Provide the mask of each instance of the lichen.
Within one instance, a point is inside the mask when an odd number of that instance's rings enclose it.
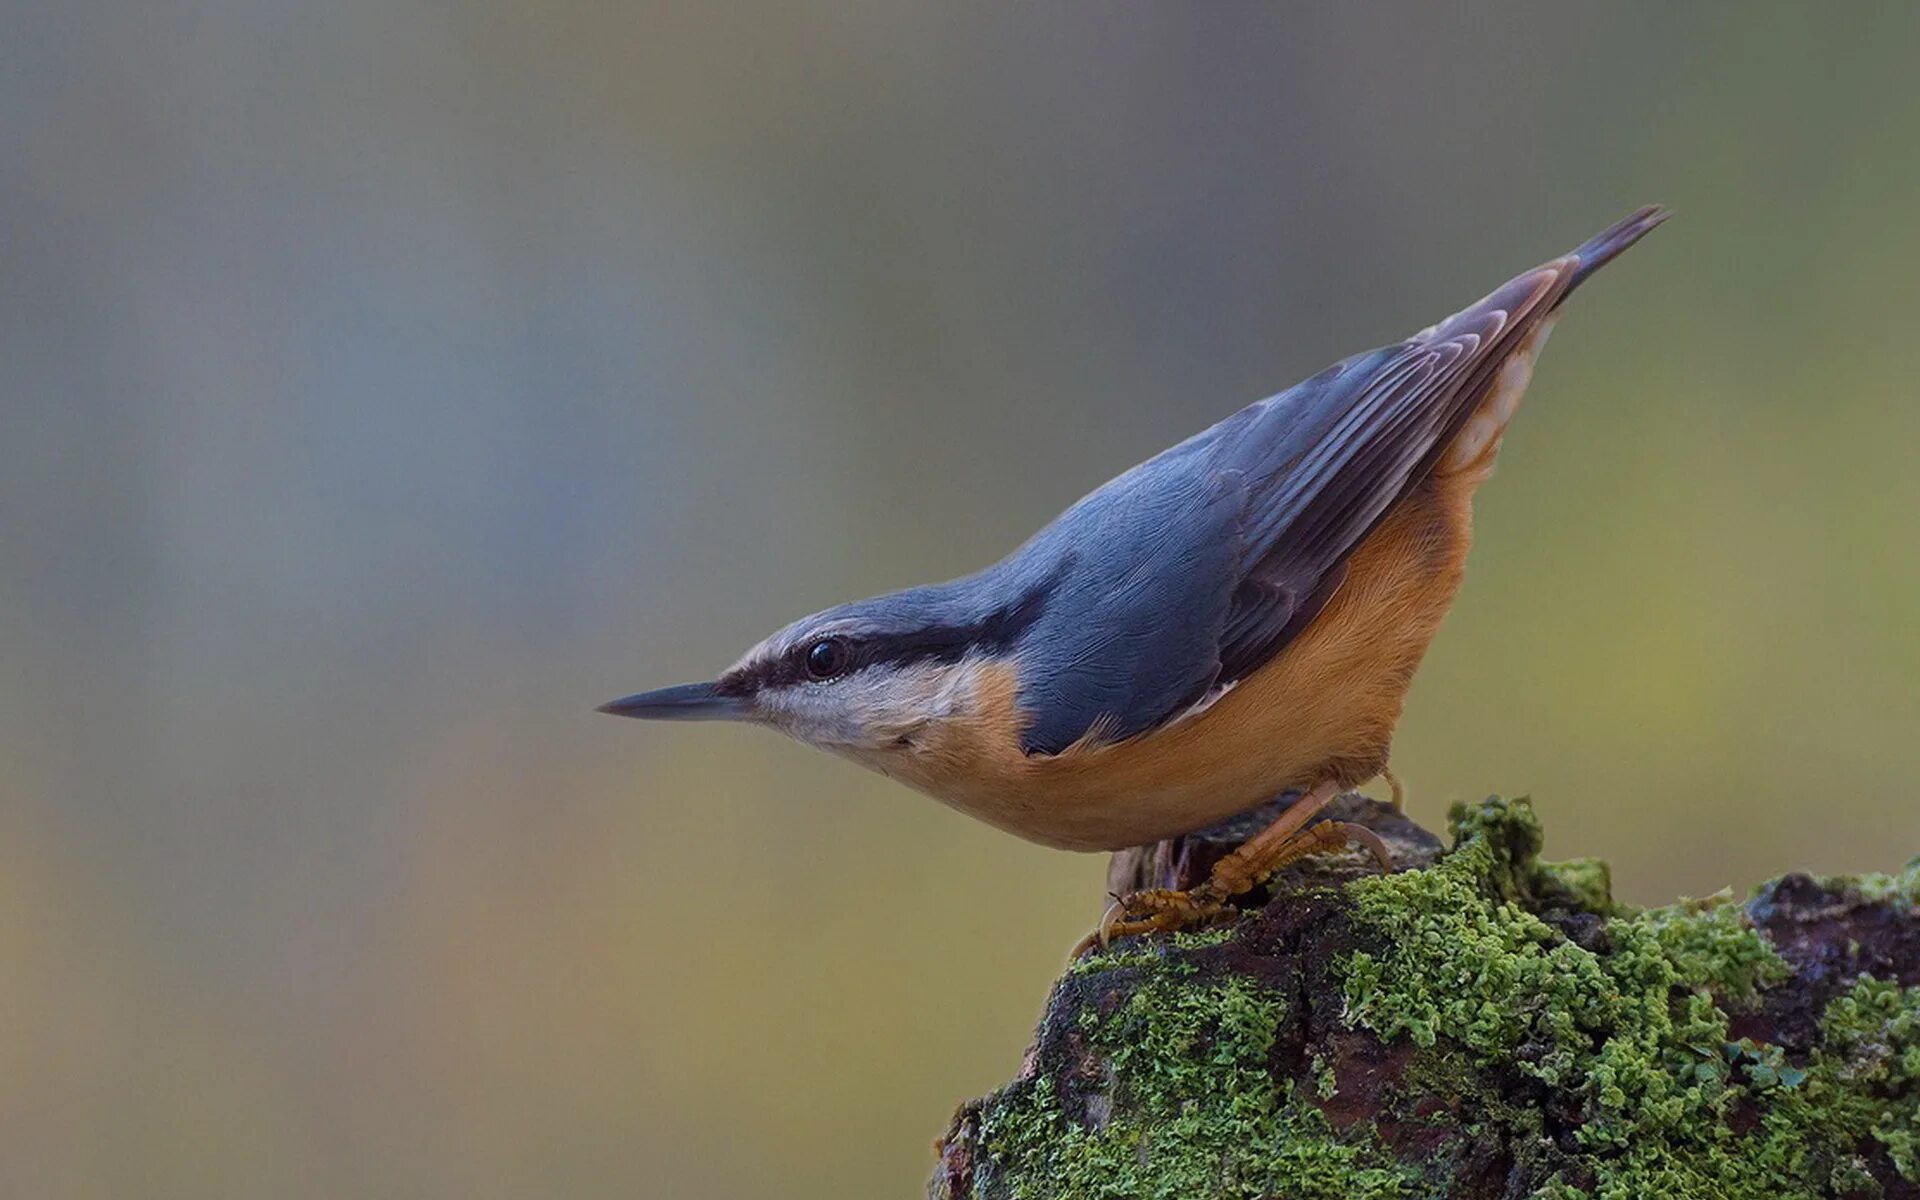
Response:
[[[1829,1010],[1826,1042],[1803,1064],[1792,1063],[1780,1047],[1731,1037],[1729,1021],[1792,971],[1728,893],[1635,914],[1588,889],[1568,887],[1565,871],[1530,861],[1539,848],[1538,823],[1527,803],[1494,801],[1454,813],[1456,848],[1436,868],[1350,884],[1358,918],[1383,949],[1353,953],[1346,972],[1346,1020],[1390,1040],[1405,1036],[1441,1060],[1464,1054],[1473,1070],[1449,1072],[1454,1085],[1486,1091],[1485,1078],[1513,1069],[1551,1087],[1559,1103],[1564,1136],[1543,1143],[1536,1112],[1514,1124],[1511,1106],[1492,1094],[1477,1097],[1489,1120],[1547,1174],[1537,1196],[1590,1195],[1612,1200],[1646,1197],[1760,1197],[1850,1194],[1835,1181],[1862,1176],[1856,1148],[1868,1137],[1880,1143],[1904,1178],[1913,1179],[1919,1147],[1913,1119],[1920,1051],[1911,994],[1866,980]],[[1608,919],[1588,945],[1576,944],[1529,906],[1545,878]]]
[[[1131,939],[1093,953],[1083,954],[1068,966],[1068,976],[1085,976],[1128,967],[1142,967],[1175,974],[1191,974],[1194,968],[1192,963],[1179,955],[1179,951],[1190,951],[1219,944],[1229,939],[1234,932],[1229,926],[1175,932],[1167,938],[1150,940]]]
[[[1698,1048],[1702,1073],[1719,1081],[1722,1103],[1670,1123],[1624,1122],[1616,1130],[1618,1155],[1593,1158],[1594,1195],[1609,1200],[1648,1196],[1775,1197],[1880,1196],[1884,1191],[1872,1172],[1869,1151],[1876,1145],[1902,1180],[1920,1183],[1920,1127],[1920,991],[1864,978],[1829,1006],[1822,1023],[1825,1040],[1800,1066],[1792,1065],[1779,1047],[1743,1041]],[[1752,1129],[1738,1133],[1727,1115],[1735,1101],[1750,1118]]]
[[[1313,1074],[1315,1093],[1321,1100],[1330,1100],[1338,1094],[1338,1073],[1331,1061],[1319,1054],[1313,1056]]]
[[[1310,1200],[1367,1200],[1408,1195],[1415,1172],[1392,1161],[1364,1130],[1354,1136],[1337,1135],[1321,1112],[1272,1071],[1275,1036],[1288,1011],[1284,998],[1246,979],[1227,975],[1198,984],[1179,976],[1151,976],[1132,990],[1125,1003],[1111,1014],[1083,1008],[1078,1019],[1088,1050],[1102,1060],[1114,1083],[1109,1108],[1100,1121],[1071,1120],[1050,1078],[1041,1075],[984,1114],[979,1136],[994,1165],[976,1180],[976,1194],[1004,1195],[1017,1200],[1231,1197],[1289,1196]]]
[[[1843,894],[1855,897],[1870,903],[1895,904],[1909,906],[1920,905],[1920,858],[1911,859],[1898,873],[1869,873],[1851,876],[1826,877],[1818,881],[1822,886]]]
[[[1571,908],[1598,914],[1606,914],[1618,911],[1611,895],[1611,874],[1609,865],[1599,858],[1576,858],[1552,862],[1537,862],[1534,877],[1538,891],[1545,895],[1564,899]]]
[[[1553,1049],[1524,1068],[1553,1084],[1573,1065],[1573,1048],[1616,1019],[1622,995],[1597,956],[1573,944],[1521,902],[1539,844],[1538,825],[1529,805],[1456,811],[1456,849],[1434,869],[1368,878],[1349,885],[1359,923],[1375,934],[1380,952],[1356,951],[1347,964],[1345,1003],[1348,1022],[1390,1038],[1404,1034],[1423,1047],[1433,1047],[1442,1033],[1483,1062],[1511,1056],[1524,1043],[1544,1043]]]
[[[1601,862],[1543,863],[1541,829],[1530,803],[1494,799],[1453,813],[1454,846],[1432,867],[1282,895],[1269,910],[1231,930],[1127,941],[1076,966],[1061,983],[1030,1074],[979,1109],[978,1156],[968,1187],[982,1200],[1261,1197],[1511,1196],[1606,1200],[1905,1196],[1920,1188],[1920,989],[1859,972],[1857,953],[1800,976],[1743,905],[1724,894],[1643,911],[1614,903]],[[1820,903],[1871,905],[1882,920],[1920,904],[1920,865],[1898,875],[1800,883],[1825,890]],[[1802,1013],[1789,1036],[1779,1022],[1786,1011]]]

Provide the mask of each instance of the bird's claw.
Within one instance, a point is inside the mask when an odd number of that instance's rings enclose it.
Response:
[[[1369,853],[1382,873],[1389,874],[1394,870],[1392,855],[1383,839],[1372,829],[1366,826],[1349,822],[1329,822],[1348,845],[1358,846]]]
[[[1239,911],[1227,902],[1234,889],[1217,875],[1189,891],[1151,889],[1113,898],[1096,929],[1081,939],[1070,952],[1070,959],[1077,959],[1094,950],[1103,950],[1118,938],[1221,924]],[[1367,851],[1384,874],[1393,871],[1392,855],[1382,838],[1373,829],[1354,823],[1322,820],[1289,839],[1258,874],[1264,880],[1276,869],[1301,858],[1351,845]]]
[[[1204,885],[1191,891],[1153,889],[1115,898],[1104,914],[1098,927],[1080,940],[1070,955],[1076,959],[1095,949],[1105,949],[1114,939],[1159,931],[1170,932],[1192,927],[1217,924],[1237,911],[1225,902],[1210,895]]]

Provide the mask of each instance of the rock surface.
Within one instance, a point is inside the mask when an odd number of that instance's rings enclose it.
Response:
[[[1018,1079],[957,1111],[929,1194],[937,1200],[1475,1197],[1605,1198],[1920,1197],[1920,873],[1821,880],[1793,874],[1765,886],[1744,904],[1727,895],[1643,911],[1613,904],[1604,863],[1541,861],[1541,828],[1525,800],[1455,809],[1451,850],[1383,805],[1349,796],[1339,816],[1373,826],[1394,850],[1396,873],[1376,875],[1356,856],[1311,860],[1281,875],[1232,928],[1125,940],[1071,967],[1058,982]],[[1231,829],[1115,858],[1113,887],[1189,886],[1244,832]]]

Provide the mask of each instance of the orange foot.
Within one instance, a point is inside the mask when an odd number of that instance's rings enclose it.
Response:
[[[1338,786],[1329,781],[1306,793],[1269,825],[1216,864],[1206,882],[1186,892],[1158,889],[1134,893],[1111,904],[1097,929],[1081,939],[1071,954],[1076,958],[1094,948],[1105,948],[1115,937],[1217,924],[1231,918],[1235,910],[1227,901],[1254,888],[1282,867],[1309,856],[1355,845],[1367,848],[1383,871],[1391,870],[1391,856],[1378,834],[1363,826],[1333,820],[1308,825],[1339,792]]]

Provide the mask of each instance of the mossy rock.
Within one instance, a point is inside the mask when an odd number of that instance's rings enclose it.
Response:
[[[1428,865],[1382,877],[1284,876],[1268,905],[1227,930],[1130,940],[1073,967],[1057,985],[1020,1079],[958,1112],[930,1193],[939,1200],[1061,1200],[1436,1197],[1649,1198],[1920,1197],[1920,875],[1818,880],[1795,874],[1764,887],[1744,905],[1725,895],[1639,912],[1612,902],[1603,863],[1543,863],[1540,825],[1527,802],[1495,800],[1453,812],[1453,847]]]

